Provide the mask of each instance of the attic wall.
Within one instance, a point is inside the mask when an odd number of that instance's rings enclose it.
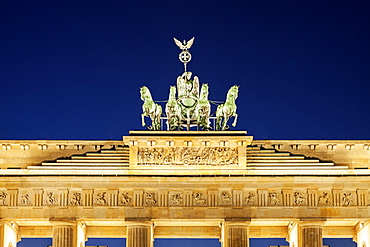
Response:
[[[352,169],[366,169],[370,167],[370,140],[254,140],[252,144],[266,149],[273,148],[279,151],[287,151],[293,154],[301,154],[310,157],[318,158],[324,161],[333,161],[337,165],[346,165]]]

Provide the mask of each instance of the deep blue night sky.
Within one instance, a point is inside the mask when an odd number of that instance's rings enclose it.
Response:
[[[151,89],[154,100],[162,101],[168,99],[169,85],[175,85],[176,79],[184,70],[178,59],[179,49],[173,42],[173,36],[181,40],[196,37],[191,51],[193,58],[187,68],[200,78],[200,83],[209,82],[211,100],[224,100],[229,87],[236,84],[241,85],[237,101],[239,118],[236,130],[246,130],[257,139],[370,139],[369,123],[370,117],[370,0],[344,1],[178,1],[0,1],[0,117],[0,139],[83,139],[90,140],[121,139],[129,130],[143,129],[140,124],[141,104],[138,87],[145,85]]]
[[[224,100],[229,87],[235,84],[241,85],[237,101],[239,118],[236,130],[246,130],[257,139],[370,139],[368,128],[370,112],[370,69],[370,2],[366,0],[353,1],[323,1],[314,3],[309,1],[73,1],[0,1],[0,60],[1,106],[0,139],[119,139],[130,130],[143,129],[140,124],[141,104],[138,87],[146,85],[151,89],[154,100],[164,100],[168,98],[169,86],[175,84],[177,76],[183,72],[183,67],[177,57],[180,51],[171,38],[176,37],[181,40],[197,37],[191,51],[193,59],[188,65],[189,70],[199,77],[201,83],[208,82],[210,89],[210,100]]]

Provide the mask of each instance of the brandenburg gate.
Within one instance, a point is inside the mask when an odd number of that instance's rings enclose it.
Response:
[[[171,87],[169,98],[164,109],[153,100],[147,87],[142,87],[140,91],[143,102],[142,126],[147,126],[148,130],[131,131],[119,141],[17,140],[0,140],[0,247],[15,247],[22,238],[52,238],[53,247],[84,247],[87,238],[126,238],[126,247],[151,247],[157,238],[218,238],[223,247],[249,247],[249,238],[286,238],[290,247],[322,247],[323,238],[352,238],[361,247],[370,247],[370,174],[369,170],[370,150],[370,140],[256,140],[245,131],[229,130],[228,121],[231,117],[235,126],[237,118],[235,101],[238,95],[238,86],[231,86],[225,101],[217,106],[216,115],[210,114],[211,103],[208,99],[208,84],[199,85],[199,79],[185,69],[191,58],[189,51],[193,39],[187,42],[175,41],[182,50],[179,57],[184,64],[184,74],[178,77],[176,86]]]

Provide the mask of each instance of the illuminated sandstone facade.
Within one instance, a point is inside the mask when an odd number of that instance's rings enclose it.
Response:
[[[322,245],[322,238],[353,238],[361,247],[370,246],[370,178],[369,174],[370,141],[344,141],[254,140],[243,131],[209,132],[161,132],[133,131],[121,141],[30,141],[24,140],[12,141],[6,140],[0,141],[0,187],[1,247],[16,246],[20,238],[53,237],[53,247],[83,247],[87,238],[127,238],[127,247],[150,247],[155,238],[219,238],[223,247],[249,246],[249,238],[286,238],[292,247],[314,247]]]

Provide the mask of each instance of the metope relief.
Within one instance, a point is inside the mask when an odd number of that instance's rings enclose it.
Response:
[[[305,205],[306,203],[306,199],[303,193],[299,192],[294,192],[293,197],[294,195],[294,204],[297,205],[302,206],[300,205]]]
[[[145,205],[148,206],[157,206],[157,201],[156,196],[154,192],[145,192]]]
[[[193,205],[196,206],[206,206],[206,199],[204,197],[203,193],[195,192],[193,194]]]
[[[332,204],[332,201],[330,192],[324,191],[322,192],[320,192],[318,198],[318,206],[328,206]]]
[[[201,166],[221,166],[238,165],[238,154],[236,148],[214,147],[175,147],[173,148],[139,148],[138,155],[139,165],[178,165]]]
[[[95,199],[94,201],[95,205],[99,205],[102,206],[107,205],[107,192],[103,191],[105,192],[99,192],[95,195]]]
[[[354,197],[353,193],[349,192],[344,192],[342,196],[342,206],[354,206]]]
[[[279,194],[276,192],[270,192],[269,195],[269,205],[271,206],[275,206],[280,205],[280,203]]]
[[[44,205],[51,206],[57,206],[59,202],[58,198],[58,194],[52,191],[47,191],[46,193],[45,191],[44,200]]]
[[[255,205],[256,201],[256,193],[254,192],[246,192],[244,199],[244,204],[247,206],[251,206]]]
[[[223,205],[228,205],[232,204],[232,193],[229,191],[221,191],[220,196],[220,204]]]
[[[20,191],[19,196],[19,205],[24,206],[28,206],[32,204],[31,199],[31,195],[33,194],[25,191]]]
[[[82,204],[82,193],[80,192],[71,192],[70,197],[70,202],[69,202],[71,206],[81,206]]]
[[[128,192],[120,192],[119,195],[119,205],[128,206],[128,205],[132,205],[132,193]]]
[[[170,206],[182,206],[183,204],[183,196],[181,192],[171,192],[170,195]]]
[[[5,206],[7,205],[7,201],[8,193],[4,191],[1,191],[0,194],[0,206]]]

